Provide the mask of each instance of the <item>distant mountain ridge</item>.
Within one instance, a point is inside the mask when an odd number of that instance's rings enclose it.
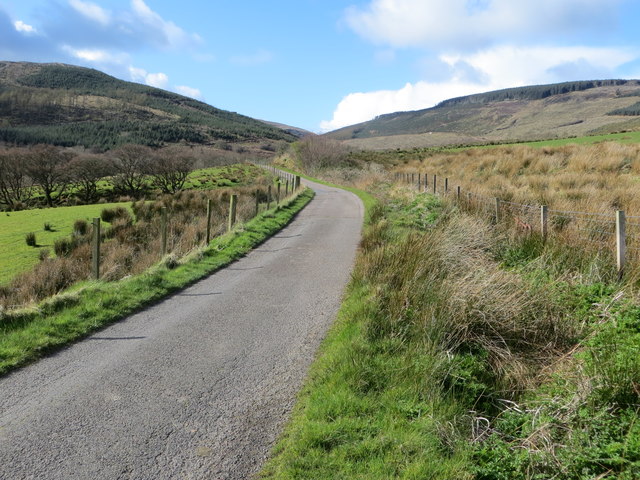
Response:
[[[296,137],[282,129],[246,116],[216,108],[198,100],[156,88],[121,80],[94,69],[63,64],[42,64],[23,62],[0,62],[0,142],[22,145],[38,143],[48,143],[64,146],[80,145],[104,151],[129,142],[155,146],[177,143],[208,145],[227,143],[293,141]]]
[[[640,80],[593,80],[513,88],[448,99],[431,108],[416,111],[392,113],[381,115],[372,120],[330,132],[326,135],[357,147],[379,149],[533,140],[577,136],[640,129]]]

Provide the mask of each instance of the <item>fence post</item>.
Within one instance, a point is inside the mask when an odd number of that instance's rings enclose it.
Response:
[[[544,242],[545,239],[546,240],[548,232],[548,206],[544,205],[543,204],[540,208],[541,216],[541,234]]]
[[[495,200],[495,214],[496,222],[497,224],[500,220],[500,199],[496,197]]]
[[[462,187],[458,186],[456,188],[456,199],[458,203],[460,202],[461,194],[461,188]]]
[[[421,177],[421,173],[420,172],[417,174],[418,176],[417,184],[418,192],[420,192],[422,183]]]
[[[445,178],[444,183],[444,194],[446,195],[448,192],[448,185],[449,181],[448,178]]]
[[[93,237],[92,260],[92,268],[93,278],[97,281],[100,277],[100,241],[101,235],[100,230],[100,218],[93,218]]]
[[[436,195],[437,191],[437,176],[435,175],[433,175],[433,194]]]
[[[616,213],[616,241],[618,277],[621,279],[623,275],[624,271],[626,256],[626,221],[625,212],[619,209]]]
[[[167,208],[162,206],[161,213],[161,256],[165,256],[167,252],[167,232],[168,228],[167,215]]]
[[[285,195],[288,196],[289,194],[289,179],[287,178],[285,182]]]
[[[206,216],[207,214],[206,220],[207,218],[206,231],[206,241],[205,245],[208,245],[210,241],[211,235],[211,223],[212,203],[211,199],[207,199],[207,211]]]
[[[229,214],[228,227],[228,231],[231,231],[236,221],[237,194],[232,194],[230,197],[230,205]]]
[[[257,216],[259,213],[259,201],[260,191],[258,190],[256,190],[255,199],[255,215],[253,216]]]
[[[272,186],[270,185],[268,185],[267,198],[267,210],[271,209],[270,208],[271,198]]]
[[[296,190],[298,190],[300,187],[300,176],[298,176],[300,175],[296,176],[295,181]]]
[[[278,181],[277,188],[276,201],[276,205],[279,205],[281,193],[281,185],[280,181]]]
[[[428,175],[426,172],[424,175],[424,191],[427,192],[428,190]]]

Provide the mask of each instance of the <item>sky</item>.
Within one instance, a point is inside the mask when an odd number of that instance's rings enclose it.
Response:
[[[385,113],[428,108],[448,98],[505,88],[579,80],[640,78],[640,0],[185,0],[0,0],[0,60],[67,63],[95,68],[119,78],[162,88],[196,98],[219,108],[320,133],[365,121]]]

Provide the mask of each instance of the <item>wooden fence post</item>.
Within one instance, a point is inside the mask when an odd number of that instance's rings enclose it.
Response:
[[[301,184],[300,175],[296,176],[295,181],[296,190],[300,189]]]
[[[278,181],[277,186],[276,203],[276,205],[279,205],[281,193],[281,185],[280,181]]]
[[[421,174],[420,172],[416,175],[418,175],[417,185],[418,191],[419,193],[421,189],[422,180],[421,179]]]
[[[437,191],[437,176],[435,175],[433,175],[433,194],[436,195]]]
[[[267,198],[267,210],[271,209],[270,208],[271,198],[272,186],[270,185],[268,185]]]
[[[206,226],[206,241],[205,245],[209,245],[211,237],[211,221],[212,205],[212,201],[211,199],[207,199],[207,210],[206,217],[207,221]]]
[[[230,197],[230,204],[228,224],[228,231],[231,231],[236,221],[237,196],[238,195],[232,194]]]
[[[257,216],[259,213],[259,203],[260,191],[258,190],[256,190],[255,199],[255,215],[253,216]]]
[[[445,178],[444,183],[444,194],[446,195],[448,192],[448,187],[449,179],[447,178]]]
[[[93,278],[97,281],[100,277],[100,245],[101,235],[100,231],[101,229],[100,218],[93,218],[93,228],[92,263],[92,270]]]
[[[167,208],[162,206],[161,213],[161,254],[164,258],[167,252],[167,232],[168,228],[167,215]]]
[[[623,276],[626,258],[626,219],[624,211],[618,210],[616,213],[616,251],[618,274],[619,280]]]
[[[546,240],[548,232],[548,206],[544,205],[543,204],[540,208],[541,216],[541,234],[544,242],[545,239]]]
[[[426,172],[424,175],[424,191],[427,192],[428,190],[428,175]]]
[[[458,186],[456,188],[456,199],[458,203],[460,202],[461,194],[461,188],[462,187]]]

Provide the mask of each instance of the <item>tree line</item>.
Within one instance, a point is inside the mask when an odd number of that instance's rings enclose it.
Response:
[[[104,154],[76,153],[50,145],[40,144],[27,149],[9,148],[0,151],[0,205],[9,210],[21,209],[30,206],[55,206],[67,197],[75,197],[77,202],[89,204],[96,202],[100,196],[99,190],[110,191],[112,195],[123,195],[140,198],[153,189],[170,194],[183,190],[187,178],[193,169],[194,159],[185,152],[178,149],[154,150],[143,145],[128,144]]]

